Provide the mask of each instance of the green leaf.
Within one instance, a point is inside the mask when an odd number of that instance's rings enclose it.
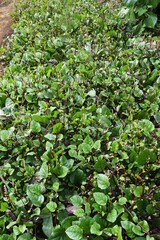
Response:
[[[148,79],[152,82],[156,79],[159,74],[159,73],[158,69],[154,69],[150,78]]]
[[[119,149],[119,145],[118,141],[113,141],[112,144],[112,149],[114,153],[117,153]]]
[[[102,235],[102,231],[100,231],[100,227],[101,228],[100,224],[99,224],[95,222],[95,223],[92,224],[90,230],[91,234],[94,234],[99,236]]]
[[[89,203],[87,202],[85,205],[85,211],[86,215],[90,215],[91,213],[91,207]]]
[[[48,238],[52,235],[53,229],[53,223],[52,216],[53,215],[49,214],[43,217],[43,224],[42,228],[44,233]]]
[[[146,119],[144,119],[140,121],[139,124],[140,128],[143,129],[146,134],[150,133],[150,132],[154,131],[155,128],[152,122]]]
[[[141,186],[137,186],[135,190],[134,191],[134,195],[137,197],[141,197],[141,196],[143,192],[143,187]]]
[[[154,116],[157,123],[160,124],[160,113],[156,113],[156,115]]]
[[[132,230],[132,229],[135,224],[127,220],[125,221],[121,221],[121,224],[122,228],[126,230],[127,234],[130,238],[133,238],[135,236]]]
[[[50,201],[46,206],[49,210],[51,212],[55,212],[55,211],[57,208],[57,204],[54,202]]]
[[[9,131],[7,130],[3,130],[1,131],[0,132],[0,138],[2,142],[8,141],[10,136],[9,135]]]
[[[58,183],[60,182],[54,182],[52,186],[53,191],[58,192],[60,184]]]
[[[21,233],[18,226],[13,226],[13,231],[14,235],[18,236],[18,235],[22,234]]]
[[[6,212],[8,208],[8,203],[6,202],[1,202],[0,205],[0,212]]]
[[[139,224],[142,228],[144,231],[149,232],[149,225],[146,220],[142,220],[144,221],[140,221]]]
[[[30,233],[25,233],[23,234],[16,239],[18,240],[33,240],[32,235],[31,237]],[[2,240],[3,240],[3,239],[2,238]]]
[[[97,161],[94,165],[94,169],[99,172],[103,172],[107,165],[107,161],[106,160],[101,158],[100,156]]]
[[[77,240],[82,240],[83,236],[83,231],[79,226],[75,225],[72,226],[66,229],[68,230],[65,231],[67,235],[70,239]]]
[[[154,8],[156,8],[160,2],[159,0],[153,0],[149,2],[152,6]]]
[[[71,199],[70,199],[72,204],[77,207],[81,207],[81,206],[83,203],[83,198],[78,195],[74,195],[76,196],[71,197]]]
[[[138,157],[138,160],[137,161],[139,165],[143,165],[148,161],[150,160],[150,151],[147,149],[145,149],[141,151]]]
[[[56,123],[53,127],[53,128],[52,132],[55,133],[55,134],[60,132],[63,126],[63,124],[61,123]]]
[[[33,94],[27,94],[25,97],[25,98],[28,103],[32,103],[33,101]]]
[[[104,231],[103,232],[108,236],[112,236],[112,228],[106,228],[102,230]]]
[[[143,7],[139,7],[137,10],[138,16],[142,16],[143,14],[147,12],[147,8]]]
[[[97,177],[97,184],[100,189],[105,189],[109,188],[110,184],[108,176],[107,176],[104,174],[99,174],[95,177]]]
[[[4,107],[6,98],[7,98],[7,95],[3,93],[0,93],[0,107]]]
[[[156,133],[159,138],[160,138],[160,127],[158,130],[157,128],[157,133]]]
[[[93,89],[91,90],[86,94],[91,97],[95,97],[96,95],[96,91]]]
[[[83,230],[85,234],[90,234],[90,230],[91,226],[94,222],[93,218],[92,218],[88,216],[84,216],[84,217],[80,219],[80,223],[79,228],[80,226]]]
[[[90,137],[88,134],[86,138],[85,138],[83,143],[87,144],[91,146],[93,145],[93,141],[91,137]]]
[[[44,136],[44,137],[49,140],[52,141],[54,141],[56,139],[56,135],[54,135],[50,133],[49,133]]]
[[[122,233],[122,228],[120,226],[116,225],[112,228],[112,231],[113,235],[117,236],[117,240],[123,240]]]
[[[45,124],[48,124],[49,123],[49,119],[48,116],[43,116],[35,114],[36,115],[32,115],[32,119],[37,122]]]
[[[84,172],[80,169],[77,169],[77,170],[73,172],[70,176],[70,180],[73,185],[80,186],[82,182],[86,180],[86,176]]]
[[[52,150],[53,148],[53,143],[52,143],[48,141],[46,143],[46,149],[48,152]]]
[[[113,206],[116,211],[117,211],[117,215],[119,215],[124,212],[124,207],[123,206],[118,203],[120,202],[115,202]]]
[[[80,147],[85,154],[86,154],[90,153],[92,146],[86,143],[82,143],[80,146]]]
[[[127,198],[123,197],[119,198],[118,204],[119,203],[121,205],[125,205],[127,201]]]
[[[132,230],[135,234],[139,236],[143,236],[144,234],[143,232],[142,234],[141,227],[137,225],[134,225],[132,228]]]
[[[138,0],[123,0],[123,2],[125,5],[130,7],[134,5]]]
[[[31,200],[32,204],[38,207],[40,207],[44,201],[44,196],[41,194],[44,190],[44,188],[42,184],[38,184],[34,183],[36,184],[31,184],[27,186],[27,194],[29,199]]]
[[[108,221],[113,223],[114,222],[115,222],[118,216],[117,211],[114,209],[113,208],[109,214],[108,213],[107,219]]]
[[[147,205],[146,210],[149,215],[153,215],[153,214],[155,210],[154,211],[154,206],[152,204],[148,204],[150,205]]]
[[[67,167],[58,165],[54,170],[54,173],[60,178],[64,178],[68,173],[69,169]]]
[[[148,17],[146,18],[144,22],[146,27],[150,28],[154,28],[157,22],[157,15],[153,13],[149,13]]]
[[[155,233],[154,237],[150,237],[148,234],[144,240],[155,240],[156,237],[158,239],[156,240],[160,239],[160,235],[158,234],[156,235]],[[141,240],[142,240],[142,239],[141,238]]]
[[[97,140],[93,145],[92,147],[96,150],[100,150],[101,146],[101,141],[99,140]]]
[[[77,151],[72,149],[70,150],[69,151],[69,156],[73,158],[77,158]]]
[[[4,146],[0,144],[0,151],[5,152],[7,151],[7,148]]]
[[[26,228],[25,224],[21,225],[18,226],[20,227],[18,227],[20,232],[23,233],[25,232]]]
[[[79,218],[84,216],[85,214],[84,215],[84,210],[81,208],[77,208],[79,209],[75,209],[74,214],[75,216],[79,217]]]
[[[0,109],[0,119],[2,120],[6,118],[6,115],[2,109]]]
[[[30,128],[33,133],[37,133],[41,131],[41,125],[37,122],[33,120],[32,119],[30,126]]]
[[[40,145],[40,141],[38,140],[33,140],[33,142],[34,146],[39,147]]]
[[[97,204],[102,205],[100,206],[105,206],[107,202],[108,198],[104,193],[99,192],[95,192],[94,194],[93,192],[93,196]]]
[[[41,179],[46,179],[48,176],[48,167],[47,163],[43,162],[45,163],[42,163],[42,165],[40,169],[36,174],[37,177]]]

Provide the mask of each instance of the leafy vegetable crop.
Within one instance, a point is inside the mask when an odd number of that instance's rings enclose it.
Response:
[[[34,240],[38,239],[61,240],[89,240],[118,239],[152,240],[160,238],[160,180],[159,165],[160,114],[159,110],[160,98],[160,78],[159,73],[160,67],[159,50],[156,46],[156,38],[152,37],[152,46],[143,36],[137,37],[132,37],[123,32],[125,24],[118,16],[119,9],[115,9],[110,3],[103,4],[92,0],[83,1],[59,0],[34,0],[30,1],[19,1],[14,18],[18,20],[14,27],[14,33],[10,41],[8,51],[2,56],[8,65],[5,75],[0,79],[0,195],[0,239]]]
[[[132,26],[132,31],[136,32],[134,33],[139,33],[143,31],[144,31],[145,28],[151,29],[155,28],[156,25],[158,21],[158,15],[159,17],[158,11],[159,13],[160,0],[144,0],[146,1],[140,0],[122,0],[123,3],[125,7],[125,9],[123,9],[123,11],[126,15],[129,21]]]

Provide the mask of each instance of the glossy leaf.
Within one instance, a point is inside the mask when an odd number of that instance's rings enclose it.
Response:
[[[96,222],[92,224],[94,225],[92,225],[90,230],[92,235],[93,234],[100,236],[102,233],[102,231],[100,231],[101,226],[97,223]]]
[[[39,133],[41,130],[41,125],[37,122],[33,120],[32,122],[31,120],[31,123],[30,128],[33,133]]]
[[[108,176],[107,176],[104,174],[98,174],[97,177],[97,184],[100,189],[107,189],[110,185],[109,179]]]
[[[149,18],[146,18],[144,22],[146,26],[146,27],[150,28],[154,28],[157,22],[157,18],[156,14],[150,13],[151,14],[147,17]]]
[[[105,206],[107,202],[108,198],[104,193],[98,192],[94,192],[96,193],[93,193],[94,198],[97,204],[102,205],[100,206]]]
[[[70,239],[77,240],[81,240],[83,236],[83,231],[79,226],[75,225],[72,225],[74,226],[69,226],[71,227],[67,228],[66,233],[69,237]]]
[[[108,221],[113,223],[114,222],[115,222],[118,216],[117,211],[114,209],[113,208],[109,214],[108,213],[107,219]]]

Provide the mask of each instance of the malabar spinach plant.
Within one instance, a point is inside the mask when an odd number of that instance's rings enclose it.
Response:
[[[4,75],[0,80],[0,229],[0,239],[35,240],[43,239],[56,240],[89,240],[119,239],[152,240],[160,238],[160,158],[160,114],[159,110],[160,98],[160,67],[159,50],[156,37],[151,38],[152,44],[142,36],[138,37],[126,36],[123,31],[126,23],[118,17],[119,8],[115,9],[109,2],[103,4],[95,0],[77,1],[65,0],[61,1],[43,0],[21,1],[17,5],[15,16],[16,22],[14,26],[14,31],[7,50],[1,58],[5,60],[7,67]]]
[[[125,8],[124,8],[122,12],[124,13],[130,24],[132,26],[130,30],[134,31],[135,33],[139,33],[144,31],[145,28],[150,29],[154,29],[157,23],[158,23],[160,4],[160,0],[144,0],[146,1],[140,0],[122,0],[122,2]]]

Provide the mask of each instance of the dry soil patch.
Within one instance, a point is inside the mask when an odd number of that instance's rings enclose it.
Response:
[[[8,0],[0,0],[0,47],[4,41],[5,41],[7,37],[11,35],[13,31],[10,26],[12,25],[13,21],[10,15],[14,10],[14,1]],[[2,74],[3,70],[3,66],[1,62],[0,63],[0,75]]]

